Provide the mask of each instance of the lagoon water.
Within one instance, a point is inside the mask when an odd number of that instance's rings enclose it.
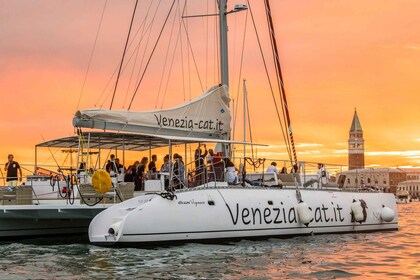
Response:
[[[420,279],[420,201],[404,205],[399,205],[399,231],[371,233],[309,236],[284,239],[270,239],[258,241],[246,240],[222,244],[188,244],[170,247],[148,249],[126,248],[106,248],[89,245],[86,237],[78,237],[54,239],[35,239],[16,242],[0,242],[0,279],[303,279],[335,279],[339,278],[358,279]]]

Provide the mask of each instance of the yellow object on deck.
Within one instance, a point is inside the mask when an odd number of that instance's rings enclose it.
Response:
[[[110,175],[107,171],[103,170],[96,170],[93,175],[92,180],[92,184],[94,189],[98,192],[104,194],[107,192],[109,192],[111,187],[112,183]]]

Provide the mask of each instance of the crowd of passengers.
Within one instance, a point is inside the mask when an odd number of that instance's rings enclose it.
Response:
[[[113,177],[122,178],[118,175],[124,174],[123,182],[134,182],[135,187],[135,191],[144,191],[144,182],[149,179],[158,179],[160,174],[166,175],[165,180],[165,187],[167,190],[170,186],[175,189],[183,188],[185,185],[185,165],[181,155],[174,153],[172,162],[169,155],[164,155],[163,162],[159,170],[156,164],[157,160],[157,156],[152,154],[150,163],[148,157],[144,157],[139,161],[135,161],[133,164],[126,168],[121,164],[119,159],[112,154],[106,166],[106,171]],[[208,150],[205,144],[196,148],[194,155],[195,170],[188,173],[189,185],[195,186],[207,182],[224,180],[224,177],[228,183],[236,184],[238,181],[237,169],[229,158],[222,158],[220,153],[215,154],[213,149]],[[172,184],[170,184],[168,175],[172,170]]]

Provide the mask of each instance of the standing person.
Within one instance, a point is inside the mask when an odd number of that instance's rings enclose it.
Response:
[[[143,191],[144,189],[144,175],[146,168],[147,162],[148,164],[148,159],[147,157],[143,157],[139,165],[138,165],[135,177],[135,191]]]
[[[162,164],[160,172],[163,173],[169,173],[170,170],[170,166],[169,155],[165,155],[165,157],[163,159],[164,163]],[[168,190],[169,186],[169,176],[166,174],[161,175],[161,176],[165,176],[164,179],[164,184],[165,190]]]
[[[277,164],[276,162],[272,162],[270,166],[269,165],[266,171],[266,173],[276,173],[278,176],[279,172],[277,168]]]
[[[170,168],[169,163],[169,155],[166,155],[163,159],[164,163],[162,164],[160,172],[169,172]]]
[[[117,179],[118,177],[117,181],[119,182],[123,182],[124,180],[124,175],[126,171],[125,168],[120,162],[119,158],[116,158],[115,160],[115,164],[117,171]]]
[[[203,144],[205,151],[202,155],[201,149],[200,146],[200,144],[195,151],[194,155],[196,170],[196,175],[195,175],[198,182],[197,184],[203,184],[205,176],[206,176],[205,171],[204,159],[206,158],[208,152],[206,148],[206,144]]]
[[[144,191],[144,184],[145,174],[147,163],[150,160],[146,157],[143,157],[140,162],[139,167],[138,165],[136,174],[140,188],[136,190],[143,191]]]
[[[208,153],[207,149],[206,148],[206,144],[203,144],[203,145],[205,152],[202,154],[201,150],[200,145],[196,148],[194,156],[196,168],[202,168],[204,165],[204,160],[206,157]]]
[[[157,157],[156,155],[152,155],[151,160],[151,161],[148,165],[148,171],[150,175],[151,180],[152,179],[156,179],[156,175],[157,171],[156,166]]]
[[[118,169],[115,160],[115,155],[113,154],[110,155],[110,160],[108,162],[106,166],[106,170],[109,174],[110,172],[111,177],[116,174],[118,173]]]
[[[318,164],[318,170],[317,174],[318,178],[318,182],[322,183],[321,184],[321,186],[323,186],[329,182],[330,176],[328,171],[324,166],[323,164],[319,163]]]
[[[8,161],[5,165],[5,166],[4,170],[7,171],[7,177],[6,181],[8,182],[8,186],[17,186],[18,184],[18,179],[20,183],[22,180],[22,172],[19,163],[15,161],[13,161],[14,157],[12,154],[9,154],[8,157]],[[20,174],[19,179],[17,175],[17,173],[18,169]]]
[[[209,181],[215,181],[216,176],[215,175],[215,165],[214,167],[215,161],[215,155],[213,149],[209,149],[208,151],[208,155],[206,160],[207,162],[208,169],[209,175]]]
[[[173,170],[174,178],[173,176],[174,187],[175,189],[179,189],[183,187],[184,181],[185,166],[181,156],[180,155],[176,153],[173,158],[174,158],[174,165]]]
[[[130,165],[127,169],[127,171],[124,178],[124,182],[134,182],[134,178],[136,173],[137,168],[140,163],[139,161],[135,161],[133,165]]]

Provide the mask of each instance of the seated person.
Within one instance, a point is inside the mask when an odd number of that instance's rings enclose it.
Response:
[[[266,173],[276,173],[278,176],[279,172],[276,166],[277,166],[276,162],[272,162],[270,166],[267,168]]]
[[[229,158],[225,158],[226,174],[226,178],[228,183],[231,184],[237,184],[238,182],[238,177],[236,173],[237,169],[235,168],[234,164]]]

